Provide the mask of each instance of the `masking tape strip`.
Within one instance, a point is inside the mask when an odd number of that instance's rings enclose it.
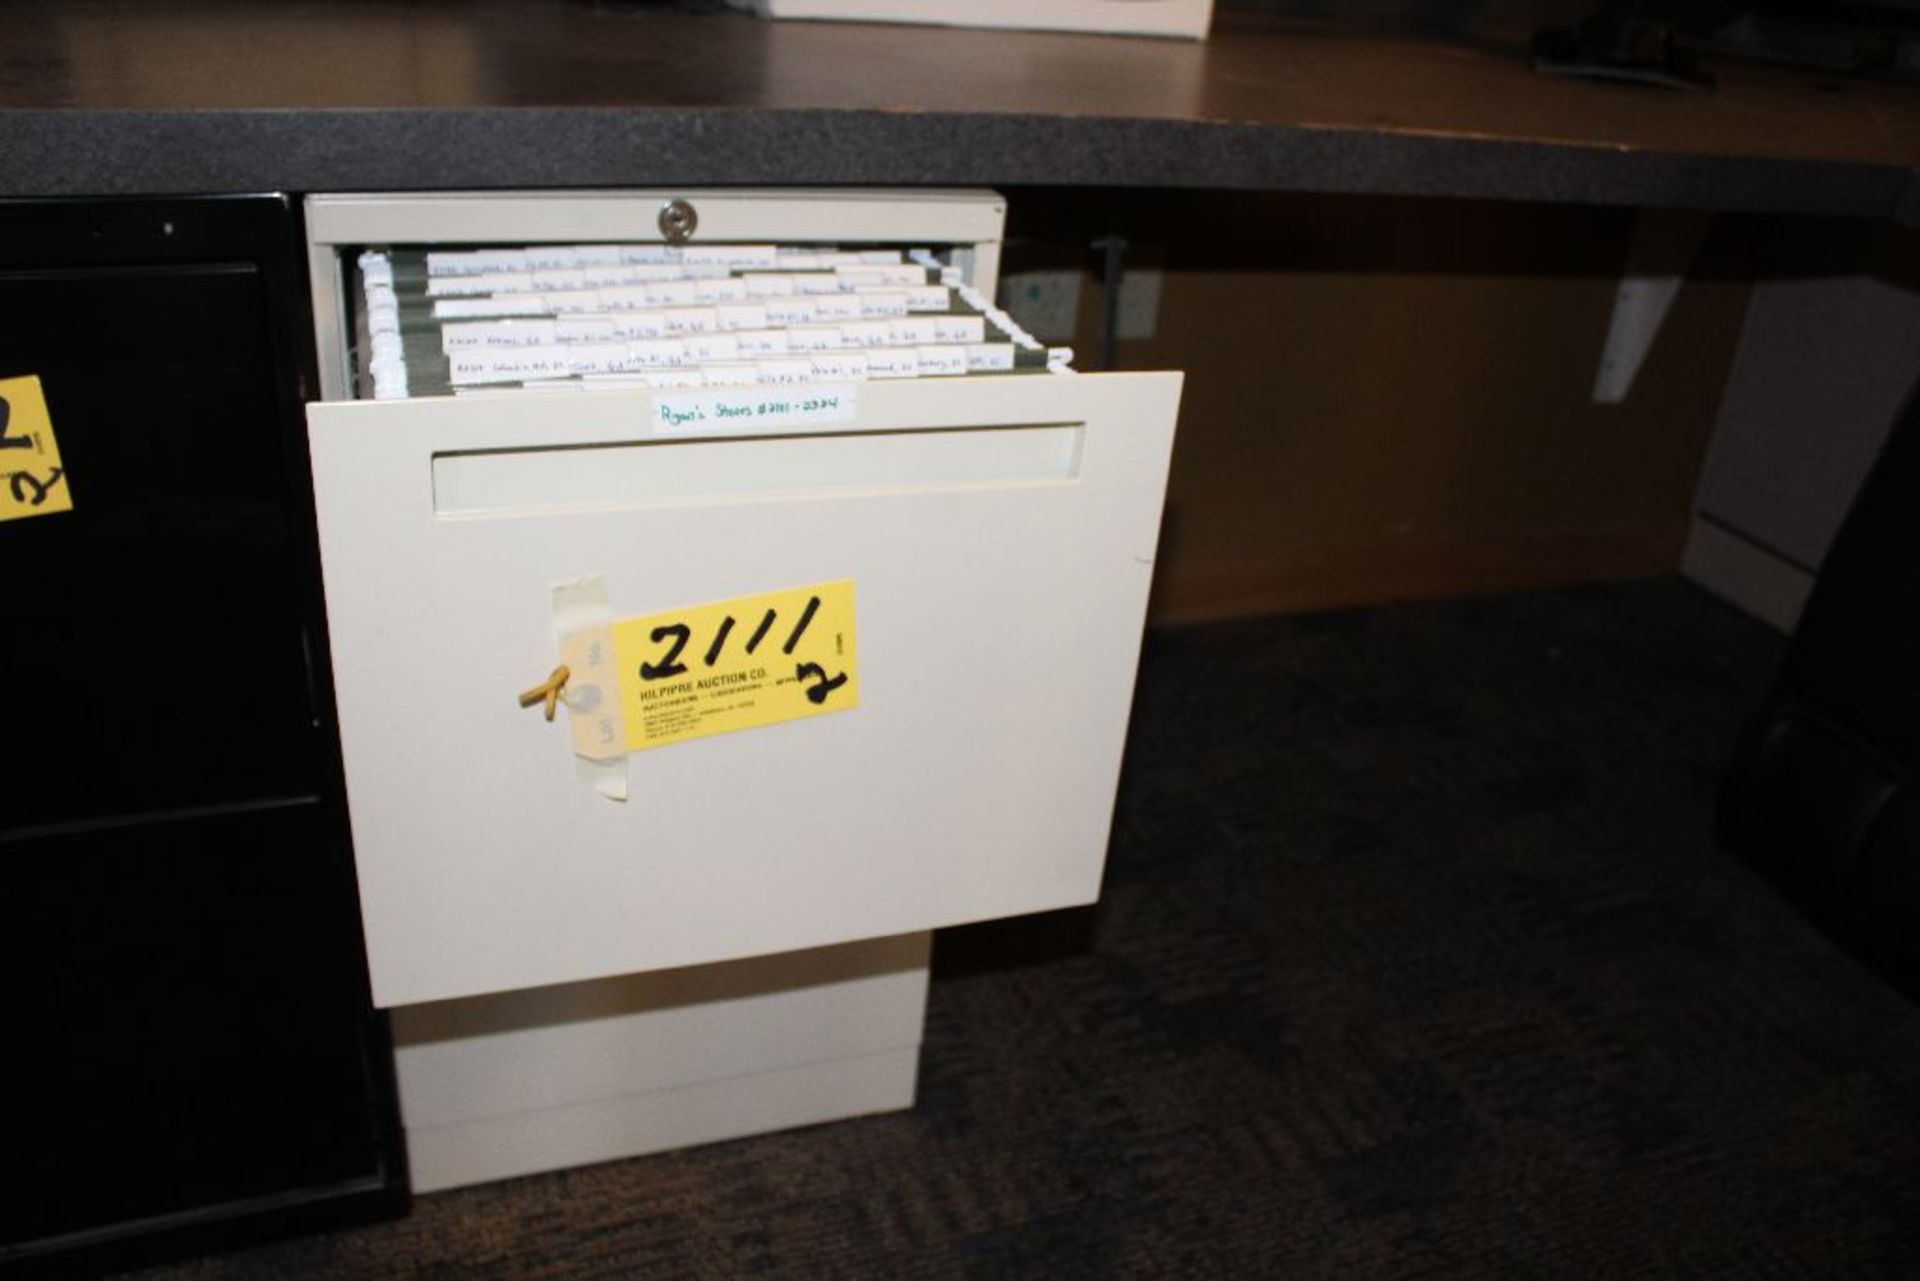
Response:
[[[579,777],[611,800],[628,800],[626,739],[617,681],[610,600],[602,575],[590,575],[552,588],[553,626],[560,657],[571,673],[561,697],[567,709]]]

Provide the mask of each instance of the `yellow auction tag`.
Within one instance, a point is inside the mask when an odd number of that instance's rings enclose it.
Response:
[[[858,704],[852,581],[841,580],[617,621],[613,628],[622,710],[629,752],[851,708]]]
[[[71,495],[38,376],[0,380],[0,521],[71,511]]]

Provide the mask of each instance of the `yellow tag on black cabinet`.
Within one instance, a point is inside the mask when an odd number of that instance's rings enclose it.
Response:
[[[0,379],[0,522],[70,511],[74,506],[38,376]]]
[[[852,580],[841,580],[617,621],[613,628],[628,751],[636,751],[714,734],[746,729],[853,708],[858,700]]]

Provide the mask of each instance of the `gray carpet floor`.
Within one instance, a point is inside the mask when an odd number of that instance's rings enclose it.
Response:
[[[1920,1275],[1920,1011],[1810,927],[1773,888],[1715,847],[1709,828],[1716,776],[1784,651],[1780,639],[1683,584],[1653,582],[1157,631],[1148,640],[1104,897],[1097,909],[944,933],[937,952],[918,1107],[911,1111],[420,1198],[406,1220],[278,1244],[145,1274],[154,1278],[287,1277],[1835,1277]]]

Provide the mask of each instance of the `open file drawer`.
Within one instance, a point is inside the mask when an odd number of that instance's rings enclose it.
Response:
[[[1177,409],[1179,374],[1026,374],[855,382],[835,387],[832,415],[685,425],[700,392],[633,388],[325,402],[309,407],[310,440],[343,752],[375,1001],[398,1005],[792,950],[1091,902],[1098,892]],[[612,800],[585,781],[565,724],[515,702],[556,663],[555,586],[594,578],[615,621],[826,584],[851,583],[858,702],[842,710],[637,750],[622,760],[628,799]],[[334,394],[348,384],[351,336],[338,290],[344,256],[372,244],[645,241],[663,195],[326,199],[309,204],[320,326]],[[993,197],[799,197],[810,219],[767,213],[792,199],[735,194],[696,197],[705,239],[946,244],[988,287],[1000,211]],[[993,235],[969,239],[987,206]],[[697,677],[704,635],[685,656]]]

